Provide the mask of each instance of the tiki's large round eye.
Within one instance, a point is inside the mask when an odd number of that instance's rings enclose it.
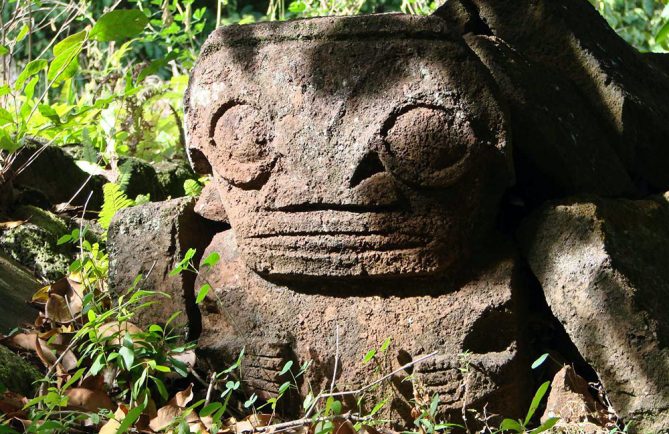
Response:
[[[262,184],[271,170],[274,160],[268,144],[269,136],[267,129],[267,124],[256,109],[248,105],[236,105],[227,109],[214,121],[213,130],[213,146],[210,159],[215,162],[213,166],[216,171],[233,185],[245,188],[255,188]]]
[[[449,185],[461,175],[464,169],[463,163],[475,141],[475,135],[468,122],[457,117],[455,113],[440,108],[424,107],[415,107],[399,115],[386,131],[385,138],[391,158],[390,168],[395,174],[408,183],[429,187],[441,187]]]

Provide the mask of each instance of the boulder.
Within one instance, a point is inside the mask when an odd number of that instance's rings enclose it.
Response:
[[[103,202],[102,185],[106,182],[102,176],[91,176],[78,167],[74,159],[61,148],[54,146],[46,146],[38,142],[31,142],[20,151],[12,167],[15,172],[25,166],[23,170],[14,177],[14,187],[20,190],[38,191],[53,205],[70,201],[74,205],[84,205],[90,193],[88,204],[88,210],[99,210]],[[38,195],[38,193],[32,193],[32,196]]]
[[[0,333],[6,334],[14,328],[19,327],[26,323],[33,324],[38,312],[26,303],[31,300],[34,293],[42,286],[29,271],[13,260],[0,253]]]
[[[156,171],[152,165],[139,159],[132,157],[127,157],[122,160],[119,165],[119,177],[118,182],[124,192],[129,198],[134,199],[139,195],[149,195],[151,201],[159,201],[164,200],[166,196],[162,188]]]
[[[589,2],[584,0],[449,0],[434,13],[443,18],[453,30],[497,37],[531,61],[553,71],[552,75],[542,76],[542,68],[536,68],[534,79],[540,79],[549,96],[558,83],[551,80],[555,74],[571,82],[583,97],[572,101],[573,115],[585,110],[591,112],[612,136],[611,145],[640,192],[660,192],[669,189],[669,125],[666,121],[669,116],[669,77],[667,70],[648,60],[619,36]],[[556,99],[558,114],[566,123],[571,121],[563,115],[562,96]],[[588,150],[587,133],[578,144]],[[523,118],[511,122],[524,123]],[[570,88],[565,88],[567,94],[572,92]],[[583,109],[576,107],[585,102]],[[534,78],[528,85],[533,86]]]
[[[175,321],[178,335],[196,337],[200,330],[200,320],[194,298],[194,286],[195,275],[189,271],[174,276],[169,275],[189,248],[195,248],[197,252],[192,263],[197,264],[205,248],[218,228],[215,224],[201,217],[193,212],[194,198],[181,198],[160,202],[154,202],[120,210],[112,220],[108,233],[107,245],[110,259],[109,266],[109,285],[111,290],[119,294],[129,289],[138,275],[144,276],[138,285],[144,289],[164,292],[171,298],[165,299],[156,296],[156,303],[151,308],[137,312],[132,321],[141,327],[153,324],[163,324],[174,312],[182,312],[181,316]]]
[[[209,182],[204,186],[200,195],[198,198],[194,208],[195,212],[203,217],[213,221],[217,221],[223,223],[228,223],[228,218],[226,213],[218,190],[214,182]]]
[[[552,312],[560,321],[584,358],[597,373],[616,412],[626,421],[633,421],[639,431],[655,431],[669,426],[669,253],[669,203],[663,198],[633,201],[591,197],[573,199],[548,205],[538,211],[525,222],[520,232],[523,250],[533,272],[539,281]]]
[[[21,394],[31,398],[36,389],[36,382],[43,377],[36,368],[3,345],[0,345],[0,384],[4,385],[10,391]]]
[[[571,366],[565,365],[554,377],[551,383],[551,388],[541,420],[543,422],[550,418],[556,417],[560,419],[555,428],[577,428],[578,432],[595,434],[602,431],[609,421],[604,406],[593,398],[587,381],[576,373]]]
[[[465,36],[465,40],[491,72],[510,107],[512,120],[511,126],[516,174],[516,185],[526,201],[536,204],[546,199],[582,193],[591,193],[604,196],[634,195],[635,186],[622,160],[611,145],[612,139],[610,129],[590,107],[578,88],[568,78],[552,69],[529,59],[497,37],[470,34]]]
[[[189,179],[194,179],[196,176],[187,161],[177,160],[176,161],[164,162],[156,164],[156,170],[158,179],[165,198],[177,198],[185,195],[184,186],[184,182]]]
[[[21,224],[12,227],[0,229],[0,250],[10,257],[31,270],[39,277],[47,281],[56,280],[66,274],[69,266],[72,261],[72,250],[71,245],[57,245],[57,240],[63,235],[70,232],[68,226],[64,220],[47,211],[31,206],[21,206],[13,214],[13,218],[25,221]]]

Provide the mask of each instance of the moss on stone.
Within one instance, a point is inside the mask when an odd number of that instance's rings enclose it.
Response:
[[[61,218],[50,212],[34,206],[26,205],[16,209],[13,216],[17,219],[26,220],[43,229],[48,232],[53,236],[57,238],[65,234],[70,232],[64,219]]]
[[[32,365],[4,346],[0,345],[0,381],[8,390],[25,395],[30,397],[35,392],[35,382],[39,380],[42,376],[38,370]]]
[[[166,197],[176,198],[185,196],[184,186],[184,182],[189,179],[193,179],[197,177],[186,161],[176,161],[174,162],[167,162],[156,164],[157,175],[158,179]]]
[[[72,259],[65,253],[69,246],[58,246],[56,235],[32,223],[25,223],[20,226],[5,230],[0,235],[0,249],[19,263],[32,270],[39,276],[48,280],[55,280],[65,275]]]

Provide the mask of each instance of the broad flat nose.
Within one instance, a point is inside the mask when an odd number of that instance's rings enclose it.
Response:
[[[305,173],[291,172],[285,172],[274,179],[277,187],[272,189],[275,195],[272,208],[284,210],[301,211],[324,209],[338,209],[356,211],[376,211],[393,207],[399,204],[399,195],[397,182],[385,168],[376,151],[370,150],[363,155],[348,173],[344,172],[333,167],[322,167],[316,170]],[[327,176],[337,172],[342,175],[337,177]]]

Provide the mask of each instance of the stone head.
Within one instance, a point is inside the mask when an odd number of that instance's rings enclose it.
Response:
[[[493,227],[501,196],[512,180],[506,116],[489,73],[461,39],[451,34],[441,18],[398,15],[372,15],[368,16],[323,18],[222,28],[211,34],[193,71],[186,100],[188,145],[191,161],[198,172],[212,174],[246,265],[261,275],[283,279],[429,276],[444,272],[466,257]]]

